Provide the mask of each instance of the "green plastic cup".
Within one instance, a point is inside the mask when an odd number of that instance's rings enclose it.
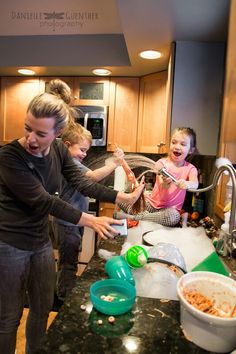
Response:
[[[130,284],[135,285],[135,282],[130,268],[128,263],[127,262],[124,257],[120,256],[114,256],[107,260],[107,261],[105,265],[105,271],[111,279],[119,279],[128,281]]]

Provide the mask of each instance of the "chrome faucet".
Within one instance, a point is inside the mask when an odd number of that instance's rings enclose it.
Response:
[[[236,250],[236,194],[235,196],[236,190],[236,171],[233,166],[229,164],[224,164],[226,165],[222,165],[217,169],[213,178],[212,184],[207,187],[199,189],[193,190],[195,189],[189,189],[188,191],[195,193],[197,192],[201,193],[202,192],[206,192],[216,187],[219,179],[222,174],[226,171],[228,172],[231,178],[232,182],[232,192],[231,211],[229,223],[229,232],[228,239],[226,243],[226,247],[230,255],[231,255],[234,249]]]

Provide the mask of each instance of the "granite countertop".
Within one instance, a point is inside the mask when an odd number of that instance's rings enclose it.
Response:
[[[105,261],[95,255],[90,262],[86,270],[78,280],[77,284],[70,295],[66,300],[52,323],[45,336],[41,346],[36,353],[41,354],[47,353],[64,354],[94,353],[98,354],[111,353],[138,353],[147,354],[156,353],[181,354],[185,353],[192,354],[210,353],[202,349],[186,339],[180,326],[180,315],[179,302],[171,300],[165,301],[151,298],[137,297],[136,302],[131,312],[116,317],[115,323],[111,325],[108,321],[108,316],[101,314],[93,309],[89,296],[89,289],[91,284],[96,281],[107,277],[104,270]],[[101,248],[120,253],[122,242],[122,236],[115,240],[103,241],[100,245]],[[103,325],[97,324],[98,319],[103,319]],[[81,305],[86,305],[86,310],[81,310]]]

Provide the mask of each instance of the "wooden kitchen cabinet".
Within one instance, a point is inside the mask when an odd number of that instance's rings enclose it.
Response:
[[[99,205],[99,216],[102,216],[113,217],[113,215],[115,208],[115,204],[111,203],[104,202],[100,202]]]
[[[218,156],[225,157],[229,159],[232,163],[236,164],[236,128],[235,124],[236,106],[236,73],[235,69],[236,55],[236,44],[235,40],[236,32],[236,2],[235,0],[231,2],[229,26],[228,37],[227,52],[226,65],[226,75],[224,88],[223,109],[221,124],[220,139],[219,149]],[[215,203],[215,212],[218,217],[222,220],[224,220],[224,214],[223,210],[225,206],[225,200],[226,184],[228,180],[228,176],[222,176],[221,181],[217,188],[216,198]]]
[[[138,114],[139,92],[139,78],[111,78],[110,87],[110,92],[109,115],[108,121],[107,148],[108,151],[114,151],[115,147],[115,144],[117,144],[126,152],[137,152],[137,132]]]
[[[39,78],[6,77],[1,77],[1,96],[0,119],[0,143],[4,144],[18,138],[22,137],[24,133],[24,122],[28,105],[33,97],[37,95],[40,91],[39,84]]]
[[[74,92],[75,100],[74,105],[92,105],[96,106],[103,105],[109,105],[109,86],[110,80],[109,78],[95,77],[74,77]]]
[[[235,124],[236,108],[236,72],[235,68],[236,58],[236,44],[235,40],[236,32],[236,1],[234,0],[231,3],[229,25],[228,38],[227,47],[226,70],[226,74],[224,90],[223,113],[222,117],[221,136],[221,144],[234,144],[234,149],[230,149],[230,146],[225,148],[227,153],[229,153],[229,158],[233,159],[233,162],[236,163],[236,128]]]
[[[165,71],[149,75],[141,78],[140,87],[139,113],[138,120],[137,145],[137,152],[142,153],[166,153],[169,145],[170,123],[167,113],[168,96],[167,95],[168,71]]]
[[[215,212],[218,217],[223,221],[224,219],[224,209],[226,205],[225,206],[226,189],[226,185],[229,179],[229,176],[223,174],[221,178],[221,180],[217,187],[216,191],[215,208]]]
[[[236,128],[235,124],[236,108],[236,72],[235,68],[236,58],[236,44],[235,40],[236,32],[236,2],[235,0],[231,2],[230,16],[228,38],[227,50],[226,69],[226,76],[224,89],[223,110],[221,128],[220,137],[220,141],[219,156],[223,156],[228,158],[232,163],[236,163]]]
[[[106,202],[99,202],[99,211],[98,216],[104,216],[108,217],[113,218],[114,210],[115,212],[115,204]],[[98,245],[101,239],[98,236],[97,245]]]

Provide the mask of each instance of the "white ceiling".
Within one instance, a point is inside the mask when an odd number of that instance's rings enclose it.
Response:
[[[43,0],[39,1],[31,0],[9,0],[0,3],[0,76],[17,75],[16,69],[20,67],[33,67],[39,76],[73,76],[92,75],[91,70],[99,66],[110,69],[113,76],[140,76],[167,69],[169,55],[172,41],[227,41],[228,19],[230,0],[65,0]],[[162,57],[158,60],[147,61],[138,56],[139,50],[156,49],[162,52]]]

